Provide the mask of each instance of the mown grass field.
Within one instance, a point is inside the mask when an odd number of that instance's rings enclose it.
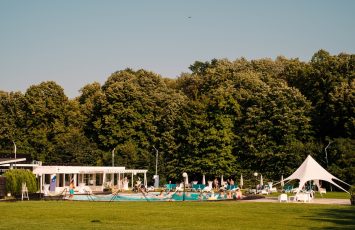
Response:
[[[216,230],[239,229],[355,229],[355,207],[353,206],[282,203],[265,203],[232,201],[226,202],[87,202],[65,201],[19,201],[17,202],[0,202],[0,229],[67,229],[132,229],[136,230],[145,229],[179,229],[200,230],[212,229]]]

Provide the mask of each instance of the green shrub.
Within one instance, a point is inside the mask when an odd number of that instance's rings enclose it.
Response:
[[[349,192],[351,195],[355,195],[355,185],[352,185],[349,190]]]
[[[37,191],[37,183],[35,175],[30,171],[29,170],[19,169],[11,169],[13,170],[8,170],[4,175],[6,178],[6,191],[9,192],[14,195],[20,195],[22,191],[22,183],[26,183],[27,188],[29,193],[32,193]]]

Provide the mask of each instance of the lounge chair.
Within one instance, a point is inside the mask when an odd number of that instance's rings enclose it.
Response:
[[[205,192],[211,192],[212,190],[212,184],[209,184],[209,185],[203,188],[202,191]]]
[[[54,192],[48,191],[43,198],[45,199],[43,200],[58,200],[65,199],[67,195],[68,191],[68,188],[62,188],[64,189],[58,192]]]
[[[184,183],[180,183],[178,187],[177,185],[175,191],[184,191]]]
[[[293,186],[291,185],[286,185],[283,187],[283,191],[286,193],[288,193],[292,192]]]
[[[177,186],[176,184],[165,184],[165,186],[163,187],[165,187],[167,192],[175,190]]]
[[[199,192],[203,190],[206,186],[203,184],[192,184],[192,191],[198,191]]]
[[[235,185],[227,185],[226,190],[233,191],[235,191],[237,188],[237,186]]]

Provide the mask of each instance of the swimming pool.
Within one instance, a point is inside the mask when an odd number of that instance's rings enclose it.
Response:
[[[166,193],[162,194],[155,192],[151,192],[147,194],[140,193],[128,194],[121,194],[111,195],[113,194],[105,195],[76,195],[72,198],[67,200],[88,201],[191,201],[214,200],[223,200],[226,198],[220,194],[208,193],[200,193],[186,192],[170,193],[172,194]]]

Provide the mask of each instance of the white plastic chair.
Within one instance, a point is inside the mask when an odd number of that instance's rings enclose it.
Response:
[[[288,194],[280,194],[278,198],[279,202],[288,202],[287,195]]]
[[[176,191],[183,191],[184,189],[184,184],[182,183],[181,182],[179,186],[176,186]]]
[[[209,185],[205,187],[202,191],[207,192],[211,192],[212,190],[212,183],[209,183]]]
[[[297,201],[310,202],[311,198],[311,194],[309,193],[299,193],[296,195],[296,199]]]

